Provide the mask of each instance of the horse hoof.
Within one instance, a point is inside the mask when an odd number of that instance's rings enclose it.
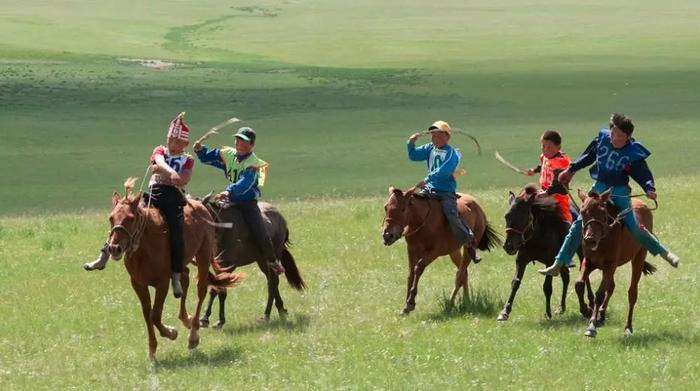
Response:
[[[544,315],[545,319],[550,320],[552,319],[552,317],[551,313],[547,313],[547,311]]]
[[[507,321],[509,318],[509,314],[505,313],[500,313],[497,318],[497,321]]]
[[[203,328],[208,328],[210,323],[208,319],[204,318],[201,318],[200,321],[200,327]]]
[[[560,308],[562,307],[558,308],[555,312],[555,315],[559,316],[564,314],[566,310],[565,308]]]
[[[597,336],[597,330],[595,329],[587,329],[585,333],[585,336],[589,337],[594,338]]]
[[[225,322],[220,321],[216,323],[212,328],[216,330],[220,330],[224,326]]]
[[[400,315],[402,316],[406,316],[410,314],[411,310],[407,309],[409,308],[405,308],[401,311]]]
[[[190,340],[188,344],[188,349],[191,351],[197,348],[199,344],[199,339],[195,339],[197,340]]]
[[[625,328],[624,335],[626,337],[631,337],[633,333],[632,329],[630,328]]]

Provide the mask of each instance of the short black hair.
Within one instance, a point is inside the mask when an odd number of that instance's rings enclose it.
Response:
[[[545,140],[550,141],[555,144],[555,145],[560,146],[562,141],[561,136],[557,131],[553,130],[547,130],[541,135],[541,140]]]
[[[631,118],[625,114],[620,112],[616,112],[612,114],[610,121],[610,130],[613,126],[618,128],[620,131],[624,132],[627,136],[631,136],[634,130],[634,125]]]

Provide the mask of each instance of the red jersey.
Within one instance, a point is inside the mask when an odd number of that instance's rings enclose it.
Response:
[[[543,190],[547,190],[552,184],[556,170],[564,170],[568,168],[570,164],[570,158],[564,152],[559,152],[549,159],[542,154],[540,156],[541,167],[540,176],[540,185]],[[550,196],[556,199],[562,215],[567,221],[572,222],[572,216],[569,207],[569,196],[561,194],[552,194]]]

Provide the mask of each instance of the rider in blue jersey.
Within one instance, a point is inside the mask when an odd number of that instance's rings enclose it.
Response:
[[[631,137],[634,127],[631,118],[622,113],[613,113],[608,130],[603,128],[579,158],[570,165],[568,169],[559,175],[559,181],[567,186],[576,171],[593,164],[589,171],[591,176],[595,181],[591,190],[601,193],[612,188],[612,201],[619,210],[625,210],[631,207],[629,179],[631,178],[641,186],[648,198],[655,200],[657,196],[653,176],[645,160],[651,153],[640,143]],[[666,249],[645,227],[640,225],[634,213],[627,213],[623,220],[630,233],[653,255],[659,255],[671,265],[677,268],[680,258]],[[542,274],[556,276],[562,268],[572,264],[574,254],[581,244],[582,236],[582,221],[580,215],[574,222],[552,266],[538,271]]]

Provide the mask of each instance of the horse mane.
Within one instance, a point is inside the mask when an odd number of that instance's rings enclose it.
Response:
[[[532,205],[533,214],[545,220],[551,219],[554,220],[564,220],[556,200],[551,197],[537,197],[537,193],[540,191],[536,184],[530,184],[526,185],[521,193],[521,199],[524,195],[535,197],[532,202],[531,207]]]
[[[124,199],[129,199],[131,194],[130,193],[133,189],[138,179],[138,177],[129,177],[124,181],[125,194]]]

